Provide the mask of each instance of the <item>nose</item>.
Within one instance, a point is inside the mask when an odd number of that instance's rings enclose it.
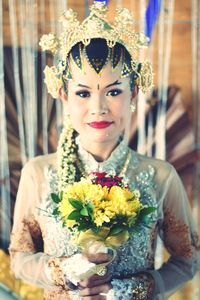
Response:
[[[108,113],[108,107],[106,101],[103,97],[97,96],[95,96],[92,100],[91,98],[90,109],[90,113],[93,115],[104,115]]]

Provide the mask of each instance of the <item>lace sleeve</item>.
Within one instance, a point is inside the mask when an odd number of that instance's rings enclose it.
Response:
[[[196,231],[192,219],[190,205],[184,188],[181,181],[174,168],[171,166],[171,172],[168,179],[166,196],[163,205],[163,219],[159,229],[159,233],[170,256],[169,260],[161,266],[159,270],[149,272],[154,276],[156,283],[157,296],[162,294],[167,298],[176,291],[176,289],[181,287],[185,282],[191,279],[200,268],[200,246]]]
[[[9,249],[11,258],[11,267],[17,277],[29,283],[48,289],[55,289],[56,285],[61,286],[60,281],[55,278],[48,277],[45,271],[52,257],[49,256],[43,253],[43,242],[41,228],[35,216],[36,203],[39,198],[41,193],[40,191],[38,182],[41,182],[40,173],[38,169],[37,173],[31,160],[23,169],[22,172],[16,201],[14,217],[14,222],[11,235],[11,241]]]

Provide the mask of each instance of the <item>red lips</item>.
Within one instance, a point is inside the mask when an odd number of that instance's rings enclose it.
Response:
[[[90,127],[98,129],[101,129],[109,127],[112,123],[113,125],[113,122],[105,121],[101,121],[99,122],[93,122],[87,123]]]

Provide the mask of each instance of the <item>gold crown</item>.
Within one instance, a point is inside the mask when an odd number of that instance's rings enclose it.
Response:
[[[145,93],[151,89],[153,85],[153,80],[152,67],[150,61],[144,61],[141,65],[139,73],[138,74],[138,69],[140,49],[148,46],[148,38],[142,33],[136,33],[134,30],[134,22],[131,14],[126,8],[116,9],[116,15],[112,23],[107,20],[107,13],[108,9],[105,2],[95,2],[90,8],[90,14],[81,24],[77,17],[77,13],[70,9],[63,13],[60,19],[63,25],[64,29],[59,38],[58,38],[52,33],[42,36],[39,44],[42,48],[43,51],[48,50],[58,59],[59,63],[55,66],[49,67],[47,65],[44,71],[45,75],[45,82],[47,85],[48,90],[54,98],[58,98],[58,94],[59,88],[63,85],[62,78],[63,71],[66,69],[67,57],[73,46],[80,42],[81,42],[86,46],[90,43],[91,39],[97,38],[101,38],[106,40],[108,47],[112,48],[116,43],[120,43],[126,48],[130,55],[132,60],[131,64],[133,72],[137,73],[138,77],[137,83],[139,87]]]

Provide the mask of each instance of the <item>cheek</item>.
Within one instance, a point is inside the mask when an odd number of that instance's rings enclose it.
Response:
[[[81,104],[77,102],[79,101],[75,101],[77,100],[75,99],[74,99],[70,101],[69,99],[69,103],[68,108],[69,114],[70,114],[72,118],[78,117],[79,115],[79,117],[84,114],[85,109],[83,105],[79,105]]]
[[[123,101],[119,102],[116,106],[115,104],[115,107],[113,107],[113,112],[114,110],[117,117],[118,115],[118,118],[123,119],[127,117],[130,111],[130,103],[127,101]]]

